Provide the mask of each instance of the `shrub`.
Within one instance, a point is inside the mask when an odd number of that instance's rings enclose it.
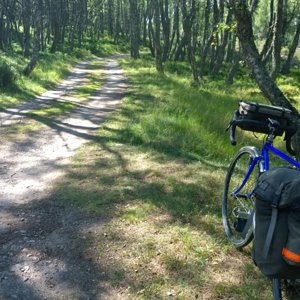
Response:
[[[91,55],[91,52],[89,50],[81,48],[76,48],[73,50],[73,54],[74,54],[76,58],[81,59],[88,57],[92,56]]]
[[[16,78],[16,75],[14,71],[6,62],[0,61],[0,87],[4,87],[8,86],[13,83]]]

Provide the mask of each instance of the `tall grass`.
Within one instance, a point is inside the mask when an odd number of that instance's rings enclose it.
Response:
[[[131,94],[127,100],[128,105],[123,110],[122,115],[127,118],[127,123],[121,131],[115,131],[105,134],[127,141],[174,155],[181,155],[200,160],[208,161],[214,164],[226,164],[225,160],[232,156],[236,149],[229,144],[228,134],[225,130],[240,99],[250,99],[256,101],[263,101],[261,95],[253,82],[241,80],[232,86],[226,86],[223,81],[207,81],[197,88],[191,86],[189,77],[185,74],[188,67],[184,65],[177,66],[169,63],[165,75],[157,75],[151,59],[135,60],[123,60],[122,64],[128,74],[130,82],[134,87]],[[240,145],[250,138],[257,143],[254,137],[248,134],[246,139],[244,135],[238,134],[237,138]]]

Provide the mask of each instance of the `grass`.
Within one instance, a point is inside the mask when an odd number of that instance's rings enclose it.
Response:
[[[152,59],[148,57],[136,61],[123,60],[122,65],[126,71],[131,88],[123,103],[99,131],[93,142],[83,146],[66,169],[66,174],[53,189],[52,196],[59,201],[80,207],[90,214],[100,218],[101,223],[94,232],[90,232],[90,254],[94,264],[105,273],[105,286],[110,290],[117,290],[133,299],[271,299],[270,284],[253,265],[249,245],[243,252],[235,251],[224,235],[221,219],[221,199],[224,177],[229,161],[237,149],[231,146],[225,129],[240,98],[263,102],[263,98],[255,85],[247,76],[241,77],[231,86],[226,86],[222,80],[212,81],[208,78],[197,88],[191,86],[188,65],[167,63],[165,75],[157,75]],[[40,117],[53,118],[71,108],[60,105],[33,112]],[[250,143],[259,146],[261,142],[250,133],[238,132],[237,138],[239,146]],[[92,79],[85,86],[79,87],[72,92],[79,97],[93,92],[96,83]],[[283,77],[278,80],[292,94],[298,92],[298,83]]]
[[[62,102],[55,102],[57,103],[52,103],[52,104],[45,108],[34,109],[29,111],[28,115],[35,116],[39,116],[46,117],[44,116],[53,117],[58,116],[62,114],[64,114],[68,112],[76,106],[74,103]]]
[[[41,53],[40,59],[38,65],[34,70],[30,77],[23,76],[22,71],[28,61],[17,53],[7,53],[1,52],[1,58],[13,69],[16,74],[16,81],[11,85],[0,90],[0,108],[6,108],[26,102],[30,98],[41,94],[64,78],[71,68],[78,60],[74,57],[60,53],[53,54],[45,53]]]
[[[237,149],[231,146],[225,129],[240,98],[264,102],[263,98],[254,83],[249,78],[239,78],[233,86],[226,86],[223,81],[209,81],[197,88],[192,87],[185,66],[167,65],[166,75],[157,75],[152,59],[146,58],[137,61],[123,60],[122,64],[127,73],[131,88],[122,105],[104,125],[93,143],[84,146],[77,154],[67,171],[66,177],[55,187],[53,194],[62,201],[77,205],[91,214],[106,220],[98,233],[92,236],[92,247],[95,259],[94,263],[108,275],[107,286],[129,295],[133,299],[165,299],[170,297],[176,299],[271,299],[271,289],[269,283],[252,263],[250,246],[241,252],[236,251],[224,236],[221,218],[221,197],[225,173],[230,159]],[[239,146],[251,143],[259,146],[262,142],[250,133],[239,133],[237,137]],[[298,87],[291,84],[290,89],[297,92]],[[279,78],[284,81],[289,79]]]
[[[88,64],[85,68],[85,78],[78,82],[73,86],[69,83],[67,93],[62,93],[61,97],[50,96],[46,101],[37,104],[37,107],[23,113],[22,114],[28,118],[21,121],[21,123],[7,126],[1,125],[0,132],[9,140],[24,139],[26,134],[35,132],[42,129],[40,128],[45,125],[48,126],[55,120],[70,112],[82,102],[87,100],[99,89],[101,89],[102,81],[102,68],[103,60],[90,56],[85,58]],[[60,81],[64,76],[70,72],[70,69],[77,60],[69,58],[67,61],[62,60],[61,54],[51,55],[41,59],[39,63],[39,67],[35,69],[30,78],[26,78],[20,75],[15,84],[8,89],[3,89],[2,102],[0,99],[0,108],[5,109],[18,104],[25,103],[30,100],[29,95],[36,96]],[[12,65],[19,61],[8,56],[7,58]],[[26,88],[22,89],[22,84],[27,84]],[[47,67],[51,63],[52,67]],[[11,100],[7,101],[8,97]]]

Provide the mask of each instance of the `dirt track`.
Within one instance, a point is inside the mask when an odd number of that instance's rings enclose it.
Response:
[[[105,62],[103,67],[105,76],[101,89],[95,91],[91,98],[78,106],[67,116],[51,122],[44,122],[43,130],[38,132],[27,135],[25,139],[10,141],[1,144],[0,177],[0,299],[127,299],[126,295],[112,289],[108,290],[105,284],[106,274],[92,263],[92,259],[89,255],[89,234],[95,230],[100,231],[103,220],[85,216],[75,208],[67,207],[56,201],[49,193],[52,186],[64,173],[65,166],[69,163],[69,159],[82,144],[93,139],[94,133],[108,116],[111,111],[115,109],[123,97],[127,87],[123,74],[117,63],[117,57],[113,57]],[[84,62],[77,65],[68,78],[54,89],[22,106],[4,111],[0,113],[0,120],[2,128],[17,123],[26,122],[28,110],[48,105],[54,101],[77,101],[70,96],[73,90],[84,83],[87,76],[92,72],[94,68],[91,62]],[[40,118],[38,122],[43,122],[44,118]],[[0,137],[4,142],[6,137]]]

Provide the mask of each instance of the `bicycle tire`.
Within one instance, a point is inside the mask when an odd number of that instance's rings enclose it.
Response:
[[[256,148],[247,146],[240,149],[234,157],[231,162],[226,175],[222,200],[222,217],[224,229],[227,236],[236,248],[243,248],[251,242],[253,238],[254,225],[252,221],[251,226],[246,226],[247,221],[250,217],[254,221],[254,201],[255,201],[253,193],[252,193],[259,175],[259,166],[257,162],[248,179],[237,195],[233,195],[233,191],[237,189],[242,183],[249,169],[250,164],[254,159],[259,157]]]

